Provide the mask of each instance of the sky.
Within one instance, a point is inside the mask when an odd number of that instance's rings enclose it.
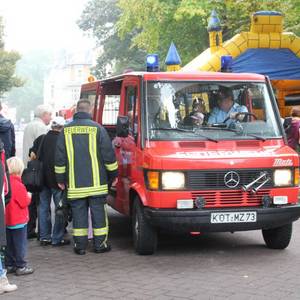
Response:
[[[92,39],[87,37],[79,28],[76,23],[79,18],[84,7],[88,0],[1,0],[0,7],[0,15],[4,18],[5,34],[5,48],[8,50],[16,50],[21,53],[27,52],[31,50],[42,49],[50,49],[52,50],[64,48],[84,48],[87,46],[92,47],[94,43]]]

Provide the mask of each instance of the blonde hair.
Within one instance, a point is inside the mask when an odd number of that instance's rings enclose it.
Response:
[[[9,173],[12,174],[21,176],[23,172],[24,168],[24,164],[22,160],[19,158],[15,156],[16,157],[12,157],[7,160],[7,164]]]

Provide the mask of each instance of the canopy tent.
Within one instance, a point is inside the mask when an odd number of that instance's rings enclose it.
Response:
[[[248,49],[240,55],[234,59],[232,67],[233,71],[238,73],[247,72],[257,73],[267,75],[271,80],[288,79],[300,79],[300,58],[295,55],[290,49],[275,49],[257,48],[255,49]]]

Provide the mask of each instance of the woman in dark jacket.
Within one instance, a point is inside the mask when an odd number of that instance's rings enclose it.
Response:
[[[60,205],[62,193],[57,184],[54,169],[54,161],[56,145],[58,136],[66,121],[61,117],[56,117],[52,120],[51,129],[46,135],[39,136],[34,142],[34,146],[30,149],[30,154],[31,158],[33,152],[35,159],[38,155],[38,159],[43,162],[44,183],[44,187],[40,194],[39,217],[40,241],[40,245],[45,246],[51,244],[54,246],[61,246],[70,244],[69,240],[64,239],[65,226],[63,216],[56,213],[54,225],[52,231],[51,216],[51,211],[50,206],[52,197],[56,208],[57,209]]]

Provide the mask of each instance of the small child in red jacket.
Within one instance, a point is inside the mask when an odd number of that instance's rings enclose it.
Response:
[[[34,270],[28,266],[25,260],[27,249],[27,223],[29,219],[28,208],[31,198],[21,180],[21,175],[24,169],[24,165],[21,159],[17,157],[10,157],[7,161],[8,170],[10,174],[11,194],[11,199],[9,203],[6,207],[6,212],[5,216],[6,220],[7,249],[6,254],[6,259],[7,273],[16,273],[16,275],[23,275],[32,274]]]

